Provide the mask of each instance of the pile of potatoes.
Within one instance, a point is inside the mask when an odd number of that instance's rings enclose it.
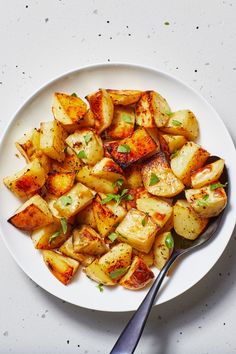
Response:
[[[183,237],[192,240],[196,239],[206,227],[210,218],[219,214],[226,207],[227,199],[223,184],[219,180],[224,168],[224,159],[219,159],[212,163],[207,163],[210,154],[195,142],[199,134],[198,122],[193,112],[186,110],[172,112],[166,100],[156,91],[120,90],[100,89],[86,96],[88,104],[75,94],[55,93],[52,108],[54,119],[46,122],[41,122],[39,128],[33,129],[16,142],[16,146],[27,162],[25,168],[13,175],[4,178],[5,185],[18,197],[22,200],[22,205],[8,221],[17,228],[29,232],[34,246],[42,252],[44,261],[53,275],[65,285],[69,283],[80,266],[88,277],[98,283],[101,291],[101,284],[111,286],[119,284],[126,288],[134,290],[145,287],[154,277],[152,266],[162,269],[174,250],[174,240],[171,230]]]

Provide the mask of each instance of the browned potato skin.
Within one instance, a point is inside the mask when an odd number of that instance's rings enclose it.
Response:
[[[193,188],[200,188],[206,185],[208,185],[218,180],[220,177],[223,171],[224,167],[224,159],[220,159],[212,163],[208,164],[197,170],[191,173],[191,184]]]
[[[141,170],[142,167],[141,164],[134,164],[130,166],[125,172],[126,181],[125,184],[127,188],[134,189],[138,188],[143,187],[143,183],[142,179]]]
[[[123,139],[132,135],[134,130],[135,118],[135,116],[134,111],[132,107],[128,107],[116,106],[114,108],[114,113],[112,122],[110,126],[106,131],[109,138],[116,140],[117,139]],[[131,122],[129,123],[125,122],[123,119],[124,115],[126,115],[130,118]]]
[[[80,159],[73,153],[74,154],[66,154],[65,157],[64,161],[60,163],[60,162],[53,160],[52,161],[50,172],[54,172],[69,173],[78,171],[82,166],[82,163]]]
[[[177,136],[164,134],[160,132],[159,131],[158,135],[160,143],[161,149],[164,152],[168,159],[172,158],[171,157],[171,154],[175,152],[181,148],[187,141],[187,140],[184,136],[180,136],[176,135]],[[178,141],[177,141],[171,145],[167,139],[168,137],[172,137],[177,140],[178,138]]]
[[[90,226],[86,225],[82,225],[78,227],[76,227],[73,231],[72,236],[74,251],[76,252],[83,253],[96,256],[100,256],[108,251],[108,249],[104,241],[95,230],[93,230]]]
[[[169,232],[164,232],[155,237],[156,238],[153,247],[154,259],[154,263],[156,267],[160,270],[161,270],[169,259],[173,251],[173,248],[169,249],[166,245],[165,242],[167,235],[168,237]]]
[[[119,284],[128,289],[133,290],[138,290],[145,287],[154,277],[154,274],[148,267],[142,259],[136,256],[135,256],[130,267],[130,268],[124,277],[120,280]]]
[[[97,231],[97,226],[96,221],[94,216],[93,207],[93,203],[95,202],[92,202],[92,203],[82,210],[76,215],[76,220],[78,224],[84,224],[88,225]]]
[[[142,259],[145,264],[149,267],[153,266],[154,258],[153,250],[152,250],[147,254],[139,251],[135,249],[133,249],[132,252],[134,256],[137,256]]]
[[[49,193],[59,197],[68,192],[73,186],[76,174],[72,172],[61,173],[59,172],[50,172],[48,176],[45,185]]]
[[[74,251],[72,236],[71,236],[63,243],[59,249],[60,252],[65,255],[78,261],[83,265],[81,266],[85,266],[85,267],[89,265],[94,261],[95,257],[90,255],[79,253]]]
[[[16,213],[7,221],[9,222],[16,227],[23,230],[27,231],[31,231],[37,229],[37,228],[45,226],[53,222],[53,217],[49,209],[48,208],[47,203],[40,196],[34,196],[30,200],[35,200],[31,204],[28,200],[25,204],[29,204],[25,209],[24,207],[24,203],[23,206],[18,209],[23,209],[20,211],[16,211]],[[47,214],[39,207],[42,203],[47,210]],[[38,198],[35,202],[36,197]]]
[[[131,164],[148,155],[155,152],[156,148],[156,144],[144,128],[138,128],[131,136],[125,139],[118,141],[114,141],[105,143],[104,146],[105,150],[109,153],[113,160],[123,168],[127,168]],[[127,153],[121,153],[117,151],[119,146],[120,145],[128,145],[131,151]]]
[[[135,103],[140,99],[141,95],[142,92],[137,90],[119,90],[107,89],[107,91],[111,97],[114,105],[121,105],[125,106],[134,104]]]
[[[53,251],[45,250],[44,249],[43,254],[44,261],[47,266],[53,275],[60,281],[65,285],[67,285],[72,279],[72,278],[78,269],[79,265],[79,262],[75,260],[65,256]]]
[[[156,127],[156,125],[151,104],[152,96],[151,98],[152,93],[151,91],[147,91],[142,93],[140,100],[138,102],[135,107],[136,118],[136,122],[137,124],[146,128],[151,128]]]

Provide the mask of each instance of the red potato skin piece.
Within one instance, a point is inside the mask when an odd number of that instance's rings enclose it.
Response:
[[[139,289],[144,287],[154,278],[154,274],[147,266],[143,261],[142,259],[139,259],[137,263],[136,264],[135,271],[134,269],[133,273],[129,279],[124,281],[123,285],[128,288],[133,289]]]

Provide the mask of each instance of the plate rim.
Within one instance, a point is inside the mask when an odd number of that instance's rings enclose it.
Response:
[[[8,132],[18,116],[32,100],[48,87],[65,78],[72,75],[72,76],[84,71],[95,69],[101,69],[109,67],[123,67],[129,69],[129,68],[139,70],[147,70],[163,76],[170,80],[173,80],[177,83],[179,83],[189,90],[204,102],[212,112],[220,123],[224,126],[227,136],[235,150],[234,142],[223,120],[215,109],[207,100],[204,96],[195,89],[181,79],[167,72],[151,66],[125,62],[118,62],[106,63],[104,62],[81,66],[58,75],[44,83],[24,100],[23,104],[19,104],[18,107],[11,117],[8,123],[2,133],[2,138],[0,142],[0,153],[3,147],[4,142],[7,137]],[[176,295],[171,298],[158,303],[155,303],[154,306],[160,305],[175,299],[182,295],[192,288],[193,286],[198,284],[212,269],[223,254],[232,236],[236,222],[236,208],[234,208],[234,222],[229,232],[230,236],[222,249],[219,257],[214,262],[204,275],[196,282],[195,282],[179,294]],[[53,292],[39,285],[28,273],[24,266],[18,260],[16,256],[9,246],[3,234],[2,224],[0,221],[0,235],[3,242],[19,268],[36,284],[46,292],[55,296],[59,299],[61,299],[61,297]],[[118,310],[103,309],[99,309],[94,306],[89,306],[79,305],[71,301],[67,300],[66,301],[78,307],[104,312],[110,312],[114,313],[119,312],[129,312],[136,311],[133,309]],[[224,222],[227,213],[224,214],[222,222]]]

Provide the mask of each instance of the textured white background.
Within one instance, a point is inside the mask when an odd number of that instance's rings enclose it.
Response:
[[[49,0],[28,1],[16,0],[8,1],[0,0],[0,135],[18,107],[41,85],[60,74],[87,64],[106,62],[127,62],[152,66],[170,73],[181,79],[199,91],[216,109],[226,124],[235,142],[236,140],[235,110],[236,86],[236,1],[201,0],[181,0],[177,1],[165,0],[151,0],[144,2],[136,0]],[[49,354],[69,353],[108,354],[121,330],[130,317],[130,313],[115,314],[96,312],[82,309],[63,302],[36,286],[17,266],[0,239],[0,354],[11,353],[23,354],[42,353]],[[154,308],[136,353],[141,354],[222,354],[230,354],[236,352],[236,338],[235,334],[236,322],[236,260],[235,256],[236,238],[235,232],[226,250],[215,266],[200,283],[179,298]],[[214,125],[210,133],[214,135]]]

